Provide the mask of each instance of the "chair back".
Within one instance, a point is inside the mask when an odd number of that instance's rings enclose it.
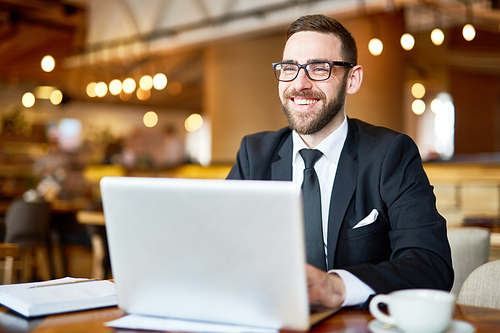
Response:
[[[448,228],[448,239],[450,244],[452,257],[452,262],[455,275],[455,278],[451,293],[457,296],[465,280],[473,270],[487,262],[489,257],[490,243],[490,232],[487,228],[473,227],[462,227],[458,228]]]
[[[500,309],[500,260],[495,260],[482,265],[473,271],[467,278],[463,284],[457,299],[457,303],[476,306]]]
[[[50,221],[51,213],[51,207],[49,202],[27,202],[21,199],[17,200],[14,200],[10,205],[6,213],[5,218],[6,234],[4,242],[18,244],[21,248],[25,247],[42,245],[46,244]]]

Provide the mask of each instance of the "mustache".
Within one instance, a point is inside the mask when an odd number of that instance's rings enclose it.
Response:
[[[308,90],[304,91],[299,91],[295,89],[289,89],[291,90],[287,90],[283,93],[283,97],[287,99],[293,97],[314,98],[323,100],[326,99],[326,96],[322,91],[316,92]]]

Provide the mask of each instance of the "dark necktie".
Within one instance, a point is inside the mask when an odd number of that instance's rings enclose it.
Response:
[[[302,186],[302,190],[304,206],[304,213],[307,259],[308,263],[322,270],[326,271],[326,266],[322,226],[321,199],[319,181],[313,165],[320,159],[323,154],[319,150],[305,149],[301,149],[299,152],[303,159],[305,164],[304,175]]]

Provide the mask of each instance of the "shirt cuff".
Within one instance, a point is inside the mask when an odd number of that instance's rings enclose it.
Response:
[[[342,280],[345,286],[346,296],[344,303],[340,306],[344,307],[349,306],[354,306],[362,304],[367,301],[370,295],[376,294],[374,290],[354,275],[346,270],[338,269],[333,269],[327,272],[330,274],[333,273],[338,275]]]

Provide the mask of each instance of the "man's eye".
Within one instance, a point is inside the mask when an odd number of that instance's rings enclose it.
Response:
[[[283,66],[282,69],[282,71],[289,72],[291,72],[296,71],[296,67],[292,66]]]
[[[330,70],[328,68],[324,67],[315,67],[317,66],[313,67],[309,70],[311,71],[318,74],[326,73]]]

